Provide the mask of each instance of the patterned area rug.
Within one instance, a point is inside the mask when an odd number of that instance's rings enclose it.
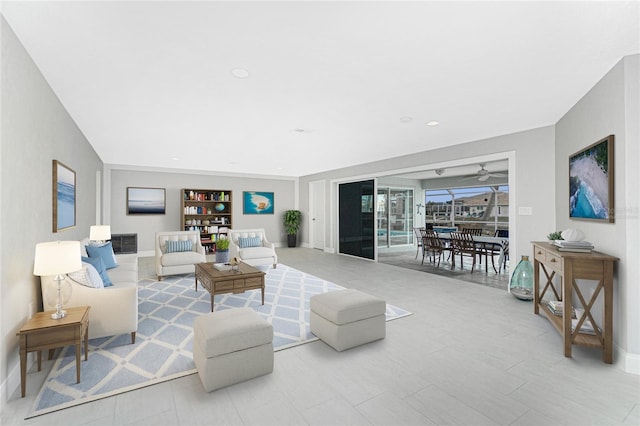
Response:
[[[130,334],[89,340],[89,358],[81,363],[81,383],[76,383],[74,346],[66,347],[61,351],[41,389],[27,418],[33,417],[191,374],[196,372],[192,356],[193,333],[192,328],[193,321],[197,316],[210,312],[210,294],[200,287],[196,293],[194,274],[167,277],[162,281],[144,279],[139,282],[139,323],[135,345],[130,344]],[[253,290],[240,294],[225,294],[215,296],[215,311],[239,307],[251,307],[271,323],[274,329],[274,351],[317,340],[310,331],[309,320],[309,298],[315,294],[341,289],[344,287],[280,264],[276,269],[268,269],[265,282],[265,304],[261,306],[261,294],[259,290]],[[411,314],[403,309],[387,304],[387,320],[397,319]]]

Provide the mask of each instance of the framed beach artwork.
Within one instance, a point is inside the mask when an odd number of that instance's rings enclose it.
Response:
[[[243,194],[243,214],[274,214],[274,192],[265,192],[245,191]]]
[[[75,226],[76,222],[76,174],[72,169],[57,160],[53,160],[53,175],[52,182],[53,204],[53,232],[55,233]]]
[[[569,157],[569,214],[571,219],[600,221],[614,223],[614,135],[609,135]]]
[[[166,202],[166,192],[165,188],[127,187],[127,197],[126,206],[128,215],[136,215],[165,214]]]

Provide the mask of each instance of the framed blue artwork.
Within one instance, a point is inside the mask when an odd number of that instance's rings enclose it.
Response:
[[[243,191],[243,214],[274,214],[274,192],[269,192]]]
[[[55,233],[76,226],[76,175],[73,170],[57,160],[53,160],[53,232]]]

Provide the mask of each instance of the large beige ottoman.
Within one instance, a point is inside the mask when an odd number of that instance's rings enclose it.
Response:
[[[384,338],[386,331],[386,320],[385,315],[386,305],[385,301],[354,289],[346,289],[314,295],[310,299],[310,326],[311,332],[338,351],[347,349]]]
[[[207,392],[273,372],[274,357],[273,346],[273,327],[257,313],[250,308],[234,308],[210,313],[197,317],[194,321],[194,338],[193,351],[194,361],[203,385]]]

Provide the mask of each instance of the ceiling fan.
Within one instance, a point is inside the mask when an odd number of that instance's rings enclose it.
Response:
[[[476,179],[483,182],[487,180],[491,177],[507,177],[507,175],[503,173],[493,173],[486,169],[485,170],[486,163],[479,163],[481,168],[473,175],[466,176],[463,180]]]

